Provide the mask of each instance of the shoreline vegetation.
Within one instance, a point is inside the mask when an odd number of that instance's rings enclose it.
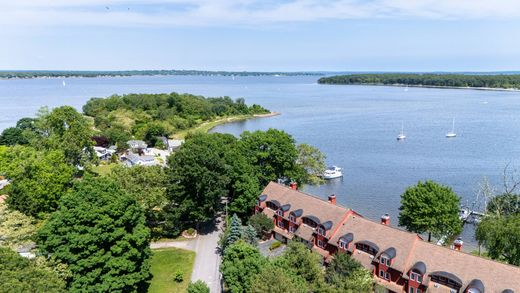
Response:
[[[219,118],[212,121],[205,122],[192,128],[180,131],[171,135],[172,138],[177,139],[184,139],[188,134],[195,133],[207,133],[217,126],[229,123],[237,122],[246,120],[262,118],[267,118],[277,116],[282,114],[279,112],[268,112],[270,113],[262,114],[240,115]]]
[[[45,78],[84,78],[107,77],[118,77],[141,76],[187,76],[191,75],[196,76],[279,76],[322,76],[325,74],[318,72],[269,72],[227,71],[215,71],[193,70],[139,70],[117,71],[56,71],[34,70],[30,70],[26,71],[0,71],[0,79],[22,79]]]
[[[482,90],[505,91],[520,91],[520,74],[504,74],[488,75],[466,74],[401,74],[388,73],[384,74],[360,74],[340,75],[327,77],[323,77],[318,80],[318,84],[341,85],[360,85],[383,86],[414,87],[432,88],[453,89],[469,89]]]

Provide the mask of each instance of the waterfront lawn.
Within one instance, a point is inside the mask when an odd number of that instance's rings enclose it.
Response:
[[[152,280],[148,291],[149,293],[176,292],[184,292],[190,282],[191,275],[195,258],[195,252],[176,248],[168,248],[162,249],[153,250],[153,254],[151,262],[151,266]],[[176,282],[174,279],[178,271],[183,277],[183,282]]]

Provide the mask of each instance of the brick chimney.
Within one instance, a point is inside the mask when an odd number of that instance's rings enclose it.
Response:
[[[291,189],[296,190],[298,189],[297,183],[293,181],[294,182],[289,183],[291,184],[289,185]]]
[[[453,245],[454,249],[458,251],[461,251],[463,245],[463,241],[461,237],[459,237],[454,241]]]
[[[328,202],[332,204],[336,205],[336,195],[332,194],[328,196]]]
[[[385,213],[385,214],[381,216],[381,224],[389,226],[390,224],[390,217],[388,213]]]

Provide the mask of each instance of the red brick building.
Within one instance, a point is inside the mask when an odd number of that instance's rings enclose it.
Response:
[[[274,221],[273,237],[283,242],[293,240],[302,242],[314,251],[322,255],[325,263],[330,262],[336,253],[348,253],[373,273],[375,281],[392,292],[420,293],[425,292],[457,293],[461,292],[472,293],[483,293],[487,292],[500,293],[520,293],[520,268],[471,255],[457,250],[440,246],[424,241],[416,234],[401,230],[391,226],[389,215],[383,215],[380,222],[375,222],[365,218],[356,212],[336,204],[336,197],[332,194],[327,201],[296,190],[295,185],[291,188],[271,182],[264,190],[258,199],[255,211],[264,213]]]

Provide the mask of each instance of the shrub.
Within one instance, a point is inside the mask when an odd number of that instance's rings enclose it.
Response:
[[[184,277],[182,271],[179,270],[174,273],[174,281],[179,283],[183,281],[184,279]]]
[[[279,248],[281,246],[281,242],[277,241],[276,241],[272,243],[269,249],[272,250]]]
[[[200,280],[197,281],[193,283],[192,281],[189,285],[187,289],[187,293],[210,293],[210,290],[206,283]]]
[[[188,235],[194,235],[195,231],[195,229],[193,228],[188,228],[190,229],[186,229],[188,230],[186,231]]]

